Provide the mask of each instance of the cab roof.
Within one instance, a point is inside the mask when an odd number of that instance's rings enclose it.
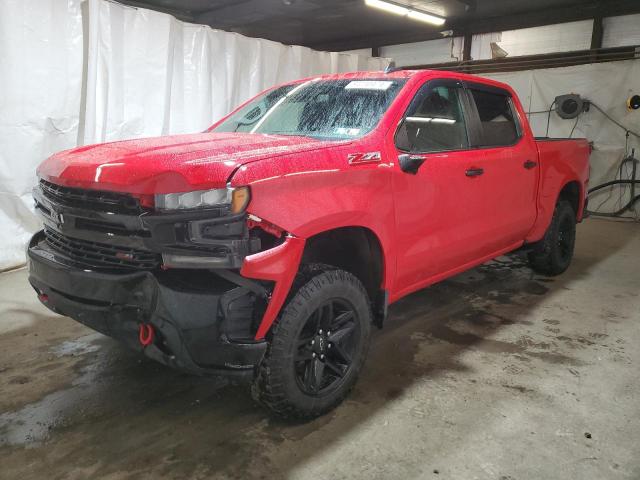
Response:
[[[484,77],[462,73],[443,70],[431,70],[427,69],[417,70],[403,70],[402,69],[392,71],[388,73],[384,71],[364,71],[333,74],[314,76],[302,79],[295,83],[317,79],[328,80],[342,80],[391,79],[412,79],[416,81],[425,80],[432,77],[457,79],[463,81],[479,83],[496,87],[515,93],[509,85],[495,80]]]

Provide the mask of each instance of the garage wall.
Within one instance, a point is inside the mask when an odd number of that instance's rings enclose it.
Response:
[[[393,58],[397,66],[401,67],[439,63],[453,62],[462,60],[463,56],[462,52],[464,43],[462,37],[451,37],[441,39],[398,45],[384,46],[380,48],[380,55],[383,57]]]
[[[603,19],[603,47],[607,48],[611,47],[640,45],[640,13],[634,15],[630,15],[610,17]]]
[[[319,52],[303,47],[292,47],[182,22],[166,14],[133,8],[102,0],[1,0],[0,6],[0,180],[0,270],[18,266],[24,262],[24,246],[31,234],[40,227],[32,210],[31,189],[36,183],[35,168],[46,157],[57,151],[83,144],[127,138],[186,132],[201,131],[243,101],[272,85],[311,75],[356,70],[381,70],[388,64],[384,59],[351,54]]]
[[[491,43],[494,42],[507,53],[509,57],[573,51],[590,49],[593,27],[593,20],[581,21],[499,32],[472,35],[471,56],[474,60],[492,59]]]
[[[471,60],[484,60],[492,58],[491,43],[495,43],[507,53],[509,57],[586,50],[590,49],[593,26],[593,20],[580,21],[513,30],[472,35]],[[463,46],[463,37],[454,37],[411,43],[384,46],[380,48],[381,56],[393,58],[398,66],[425,65],[461,61]],[[603,18],[603,48],[640,45],[640,14],[610,17]]]

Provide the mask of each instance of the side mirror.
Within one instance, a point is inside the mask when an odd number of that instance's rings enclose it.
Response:
[[[416,175],[419,169],[425,161],[426,157],[421,155],[409,154],[400,154],[398,158],[401,170],[406,173]]]

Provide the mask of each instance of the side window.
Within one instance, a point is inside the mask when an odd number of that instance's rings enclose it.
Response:
[[[519,136],[519,127],[512,102],[509,96],[472,89],[470,91],[478,112],[481,130],[480,135],[480,142],[478,146],[505,146],[515,144]]]
[[[432,152],[458,150],[468,148],[468,140],[463,107],[461,101],[461,88],[454,86],[431,86],[427,84],[419,90],[410,106],[402,123],[396,135],[396,144],[399,149],[411,152]]]

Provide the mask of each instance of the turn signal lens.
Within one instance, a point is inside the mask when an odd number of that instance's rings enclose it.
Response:
[[[235,214],[243,212],[246,208],[249,202],[250,198],[249,187],[239,187],[233,189],[232,194],[231,212]]]

